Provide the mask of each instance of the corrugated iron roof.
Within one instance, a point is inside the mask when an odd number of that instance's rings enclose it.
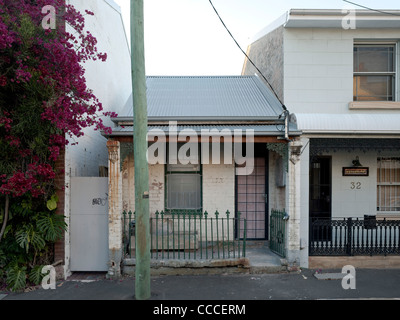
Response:
[[[257,76],[147,76],[147,104],[149,120],[154,119],[173,119],[177,120],[184,119],[188,120],[205,119],[269,119],[276,119],[283,111],[281,104],[271,91],[261,81]],[[133,104],[131,95],[118,118],[133,118]]]

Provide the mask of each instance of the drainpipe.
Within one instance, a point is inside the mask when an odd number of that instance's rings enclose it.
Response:
[[[285,106],[283,104],[282,106],[284,110],[279,116],[279,120],[280,119],[283,117],[284,117],[284,140],[289,141],[290,141],[289,136],[289,112]]]

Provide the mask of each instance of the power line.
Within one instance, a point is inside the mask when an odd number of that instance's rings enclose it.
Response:
[[[343,0],[343,1],[354,5],[368,10],[373,11],[380,13],[389,15],[400,16],[400,14],[398,14],[391,12],[384,11],[376,9],[374,9],[358,4],[347,0]]]
[[[245,56],[248,60],[255,68],[266,82],[269,86],[276,97],[281,104],[284,110],[286,111],[287,109],[285,105],[282,102],[270,83],[260,70],[255,64],[241,47],[232,34],[225,24],[218,12],[213,4],[211,0],[209,0],[209,2],[211,5],[222,24],[237,46]]]

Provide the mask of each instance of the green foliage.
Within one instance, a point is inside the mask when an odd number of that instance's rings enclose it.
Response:
[[[60,215],[50,214],[52,213],[47,213],[40,216],[37,221],[37,225],[38,229],[44,237],[45,240],[55,242],[56,240],[61,238],[67,226],[64,219],[65,217]]]
[[[33,267],[29,274],[29,278],[35,285],[39,285],[41,282],[44,276],[44,274],[42,274],[42,270],[44,266],[42,265],[37,265]]]
[[[5,275],[5,268],[7,263],[7,259],[5,255],[4,250],[0,248],[0,279],[2,279]]]
[[[26,196],[24,197],[14,198],[10,204],[9,217],[9,222],[7,226],[6,231],[0,244],[0,283],[3,279],[9,289],[14,291],[22,289],[28,284],[31,283],[38,285],[43,278],[41,271],[44,265],[52,263],[51,259],[52,255],[52,245],[62,237],[67,228],[64,216],[55,214],[54,210],[48,210],[48,203]],[[58,200],[56,196],[52,196],[49,200],[53,201]],[[0,197],[0,207],[4,206]],[[0,217],[4,211],[0,210]]]
[[[46,204],[48,209],[49,210],[51,211],[56,209],[57,207],[58,198],[56,194],[54,194],[54,196],[53,194],[49,200],[48,200]]]
[[[9,288],[13,291],[21,290],[21,289],[25,288],[26,284],[26,280],[27,276],[26,271],[27,270],[26,266],[22,267],[19,267],[18,264],[14,264],[8,271],[7,276],[7,284]]]
[[[30,246],[32,246],[35,251],[43,250],[45,246],[45,242],[43,237],[33,225],[29,225],[25,226],[16,232],[16,240],[19,245],[26,250],[27,254],[29,251]]]

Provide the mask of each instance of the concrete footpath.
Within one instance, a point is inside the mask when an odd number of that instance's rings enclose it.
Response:
[[[400,269],[356,269],[353,285],[356,287],[344,289],[342,285],[344,281],[340,275],[342,270],[318,270],[304,269],[296,272],[286,272],[267,274],[236,274],[164,276],[151,276],[151,301],[168,300],[215,301],[252,300],[256,301],[273,300],[287,300],[366,299],[379,300],[383,299],[400,300]],[[76,273],[66,280],[58,281],[55,289],[44,289],[39,286],[31,291],[22,293],[0,292],[0,303],[11,300],[135,300],[135,277],[125,277],[118,280],[110,280],[106,278],[104,273],[90,273],[82,274]]]

